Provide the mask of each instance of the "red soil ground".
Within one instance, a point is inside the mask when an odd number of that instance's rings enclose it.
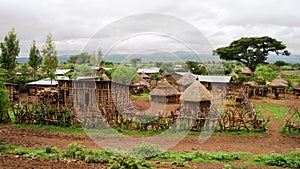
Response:
[[[277,122],[270,118],[270,126],[268,129],[268,134],[252,136],[212,136],[205,142],[201,144],[198,141],[198,136],[194,135],[188,136],[179,143],[179,144],[172,148],[173,151],[193,151],[197,150],[210,151],[219,151],[250,152],[254,154],[279,153],[285,153],[293,151],[300,151],[300,136],[290,135],[283,134],[279,132],[279,128],[284,122]],[[16,128],[12,125],[2,125],[0,128],[0,143],[5,144],[19,145],[27,147],[42,148],[49,145],[56,146],[63,149],[72,142],[82,141],[86,147],[96,149],[100,148],[88,136],[80,135],[75,135],[64,133],[59,133],[40,130],[33,130]],[[0,168],[102,168],[106,166],[98,164],[89,164],[78,161],[55,160],[39,158],[37,159],[31,159],[9,155],[0,156]],[[300,99],[296,99],[292,96],[288,96],[288,99],[275,100],[269,99],[259,99],[251,100],[255,103],[275,104],[290,107],[296,105],[300,105]],[[190,163],[198,168],[222,168],[224,164],[220,163]],[[250,165],[249,168],[268,168],[258,166]],[[145,103],[145,107],[140,107],[141,110],[146,109],[150,106]],[[160,168],[171,167],[169,166],[160,166],[156,166]],[[268,112],[264,111],[262,112],[268,117]]]

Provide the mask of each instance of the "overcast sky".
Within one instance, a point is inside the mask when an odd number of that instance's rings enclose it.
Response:
[[[21,56],[27,56],[32,40],[36,40],[40,49],[44,43],[49,31],[53,35],[59,55],[80,53],[90,38],[105,26],[117,20],[127,16],[143,13],[159,13],[171,15],[179,18],[193,25],[202,32],[214,48],[225,46],[232,41],[245,36],[270,36],[284,42],[293,54],[300,54],[300,12],[299,8],[300,4],[300,0],[209,0],[205,1],[195,0],[125,0],[37,0],[0,0],[0,38],[1,42],[10,29],[14,27],[21,42]]]

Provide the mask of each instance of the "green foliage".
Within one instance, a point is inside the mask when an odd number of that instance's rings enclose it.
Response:
[[[238,40],[233,41],[229,46],[216,49],[214,52],[215,53],[219,55],[221,59],[230,60],[235,60],[245,64],[252,72],[254,72],[257,66],[262,63],[266,63],[265,62],[269,53],[272,52],[276,53],[278,56],[279,54],[286,55],[290,55],[290,54],[287,50],[283,50],[287,47],[280,41],[277,41],[276,39],[266,36],[262,37],[244,37]]]
[[[40,52],[39,50],[36,46],[36,42],[34,40],[30,49],[29,57],[29,61],[28,63],[34,70],[35,71],[36,71],[38,67],[42,64],[42,59],[43,59],[41,55],[40,56]]]
[[[270,166],[274,166],[288,168],[300,168],[300,152],[291,152],[293,153],[283,154],[275,154],[277,153],[263,155],[259,155],[252,158],[252,161],[257,164],[260,164]]]
[[[132,80],[133,81],[136,77],[137,75],[136,73],[136,69],[134,68],[127,67],[123,66],[119,66],[113,73],[112,76],[112,80],[116,82],[130,84]]]
[[[159,67],[161,72],[167,71],[169,73],[174,73],[175,72],[174,68],[174,64],[170,62],[163,62],[165,63],[161,63],[163,64]]]
[[[87,64],[81,64],[75,67],[75,72],[79,74],[76,75],[83,76],[89,76],[94,74],[94,71],[92,67]]]
[[[279,66],[279,67],[288,65],[289,64],[284,61],[279,60],[280,61],[276,61],[274,64],[274,65]]]
[[[279,68],[273,65],[261,65],[260,67],[259,65],[254,73],[257,76],[262,76],[266,81],[270,82],[276,78],[279,72]]]
[[[239,152],[210,152],[196,151],[194,152],[166,152],[155,158],[160,159],[162,159],[167,160],[165,159],[172,160],[190,161],[197,162],[230,162],[242,159],[249,156],[250,155],[249,153]]]
[[[138,64],[136,63],[141,63],[142,62],[141,58],[133,58],[129,60],[131,61],[130,62],[135,66]]]
[[[289,108],[282,106],[280,106],[272,104],[271,105],[265,104],[258,104],[259,107],[261,107],[270,113],[270,116],[275,120],[279,122],[283,122],[289,110]]]
[[[44,58],[44,67],[46,71],[48,77],[51,77],[49,78],[54,79],[55,77],[55,73],[56,69],[58,66],[58,57],[57,50],[55,48],[55,44],[53,42],[52,35],[50,34],[48,34],[46,41],[46,43],[42,50],[42,54]]]
[[[4,41],[5,42],[0,42],[1,53],[0,58],[0,64],[2,64],[1,67],[9,71],[10,72],[12,72],[16,66],[16,58],[18,55],[20,51],[19,42],[20,42],[18,38],[17,40],[17,36],[14,29],[13,29],[5,36]]]
[[[151,144],[145,143],[143,143],[139,145],[135,147],[134,147],[131,153],[131,156],[135,157],[144,158],[148,158],[157,156],[163,153],[164,152],[159,146]]]
[[[6,71],[6,70],[1,68],[0,66],[0,123],[4,122],[5,120],[8,109],[9,100],[8,97],[8,91],[3,88],[4,84],[3,74],[4,75]],[[1,63],[0,65],[1,67]]]
[[[131,95],[131,99],[149,99],[150,98],[150,94],[146,93],[143,93],[139,95]]]
[[[205,66],[201,65],[201,63],[192,61],[186,61],[186,65],[189,71],[190,70],[193,74],[200,75],[207,75],[208,73]]]

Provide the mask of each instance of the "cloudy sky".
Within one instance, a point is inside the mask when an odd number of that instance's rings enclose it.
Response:
[[[80,53],[83,49],[90,38],[107,25],[127,16],[144,13],[156,13],[167,14],[181,19],[193,25],[204,35],[214,48],[228,45],[233,40],[246,36],[270,36],[282,41],[287,45],[289,50],[294,54],[300,54],[300,9],[299,11],[300,1],[296,0],[210,0],[212,1],[190,0],[185,1],[179,0],[126,0],[52,0],[0,0],[0,40],[3,40],[5,35],[14,27],[21,42],[21,56],[27,56],[32,40],[36,40],[40,49],[44,43],[48,32],[52,33],[59,55]],[[137,41],[144,41],[140,36]],[[131,29],[135,29],[134,22]],[[133,45],[132,38],[129,44]],[[138,20],[135,22],[143,22],[143,20]],[[157,37],[153,40],[160,41]]]

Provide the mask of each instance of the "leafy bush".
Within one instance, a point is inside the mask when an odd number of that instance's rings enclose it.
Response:
[[[255,157],[254,156],[252,160],[256,163],[271,166],[275,166],[287,168],[300,168],[300,152],[291,152],[293,153],[284,154],[280,154],[272,153],[274,154],[260,155]]]
[[[160,155],[162,152],[163,154],[163,150],[157,145],[150,144],[146,143],[143,143],[139,145],[135,147],[134,147],[131,153],[132,156],[135,157],[148,158]]]

